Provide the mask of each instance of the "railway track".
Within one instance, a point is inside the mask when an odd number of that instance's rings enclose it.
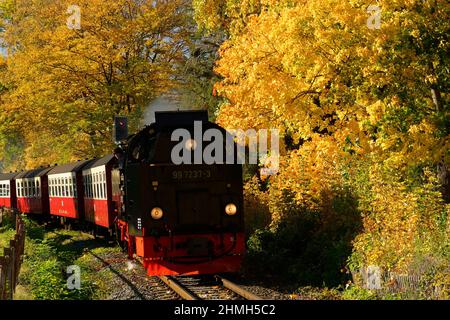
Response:
[[[187,300],[264,300],[264,299],[244,289],[230,281],[220,276],[216,275],[217,276],[162,276],[157,278],[159,279],[182,299]]]
[[[137,299],[149,300],[263,300],[265,299],[248,291],[221,276],[217,275],[181,276],[167,276],[151,277],[146,275],[144,269],[139,268],[130,273],[123,271],[123,267],[119,267],[121,260],[131,262],[125,256],[121,257],[113,257],[103,258],[95,254],[88,249],[87,252],[101,262],[103,266],[109,268],[114,275],[119,279],[122,284],[131,288]],[[134,259],[137,265],[142,266],[142,261],[139,259]],[[117,266],[113,266],[116,262],[120,263]]]

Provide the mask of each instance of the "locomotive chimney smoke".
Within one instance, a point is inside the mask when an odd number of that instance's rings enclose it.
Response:
[[[178,95],[175,91],[174,93],[170,93],[166,95],[161,96],[153,100],[145,110],[144,109],[143,118],[141,124],[143,126],[148,125],[155,122],[155,112],[160,111],[177,111],[181,109],[179,105],[178,99]]]

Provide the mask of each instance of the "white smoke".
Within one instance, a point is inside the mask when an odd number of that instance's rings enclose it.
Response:
[[[152,101],[144,112],[143,115],[142,124],[143,126],[148,125],[155,122],[155,111],[175,111],[184,109],[180,105],[179,100],[177,94],[168,94],[159,97]]]

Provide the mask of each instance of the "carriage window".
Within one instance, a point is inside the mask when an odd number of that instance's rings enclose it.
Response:
[[[95,179],[95,175],[94,173],[91,177],[92,181],[91,182],[92,198],[95,198],[96,197],[96,193],[95,186],[96,188]]]
[[[86,179],[87,183],[86,181],[87,192],[86,194],[89,199],[90,197],[90,187],[89,182],[90,184],[89,179],[89,174],[88,176],[87,174]]]
[[[94,199],[97,198],[97,193],[96,186],[97,188],[96,179],[96,174],[94,174],[93,177],[93,197]]]
[[[88,198],[91,198],[91,178],[90,173],[87,177],[87,181],[88,193]]]
[[[94,198],[94,177],[92,173],[90,176],[90,190],[91,198]]]
[[[6,186],[6,190],[7,196],[10,196],[10,184],[7,184]]]
[[[89,198],[90,198],[90,192],[89,179],[89,175],[87,175],[86,178],[86,189],[87,189],[86,193],[86,197]]]
[[[92,177],[90,173],[88,176],[88,190],[89,198],[92,198]]]

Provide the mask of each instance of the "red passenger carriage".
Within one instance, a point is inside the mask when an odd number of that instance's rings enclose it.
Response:
[[[40,168],[20,173],[15,177],[16,183],[17,205],[17,209],[23,213],[42,214],[48,213],[49,209],[48,184],[48,180],[47,173],[53,168]]]
[[[55,167],[48,174],[49,192],[50,210],[50,214],[65,218],[78,219],[83,219],[84,213],[84,193],[82,169],[93,160],[86,160]]]
[[[112,155],[108,155],[102,158],[94,160],[85,166],[82,171],[84,188],[84,196],[85,220],[99,226],[112,229],[115,221],[120,203],[120,192],[118,183],[112,183],[113,168],[116,158]]]
[[[0,207],[4,206],[5,207],[11,208],[15,208],[17,204],[16,201],[16,197],[15,178],[17,175],[17,173],[0,173]]]

